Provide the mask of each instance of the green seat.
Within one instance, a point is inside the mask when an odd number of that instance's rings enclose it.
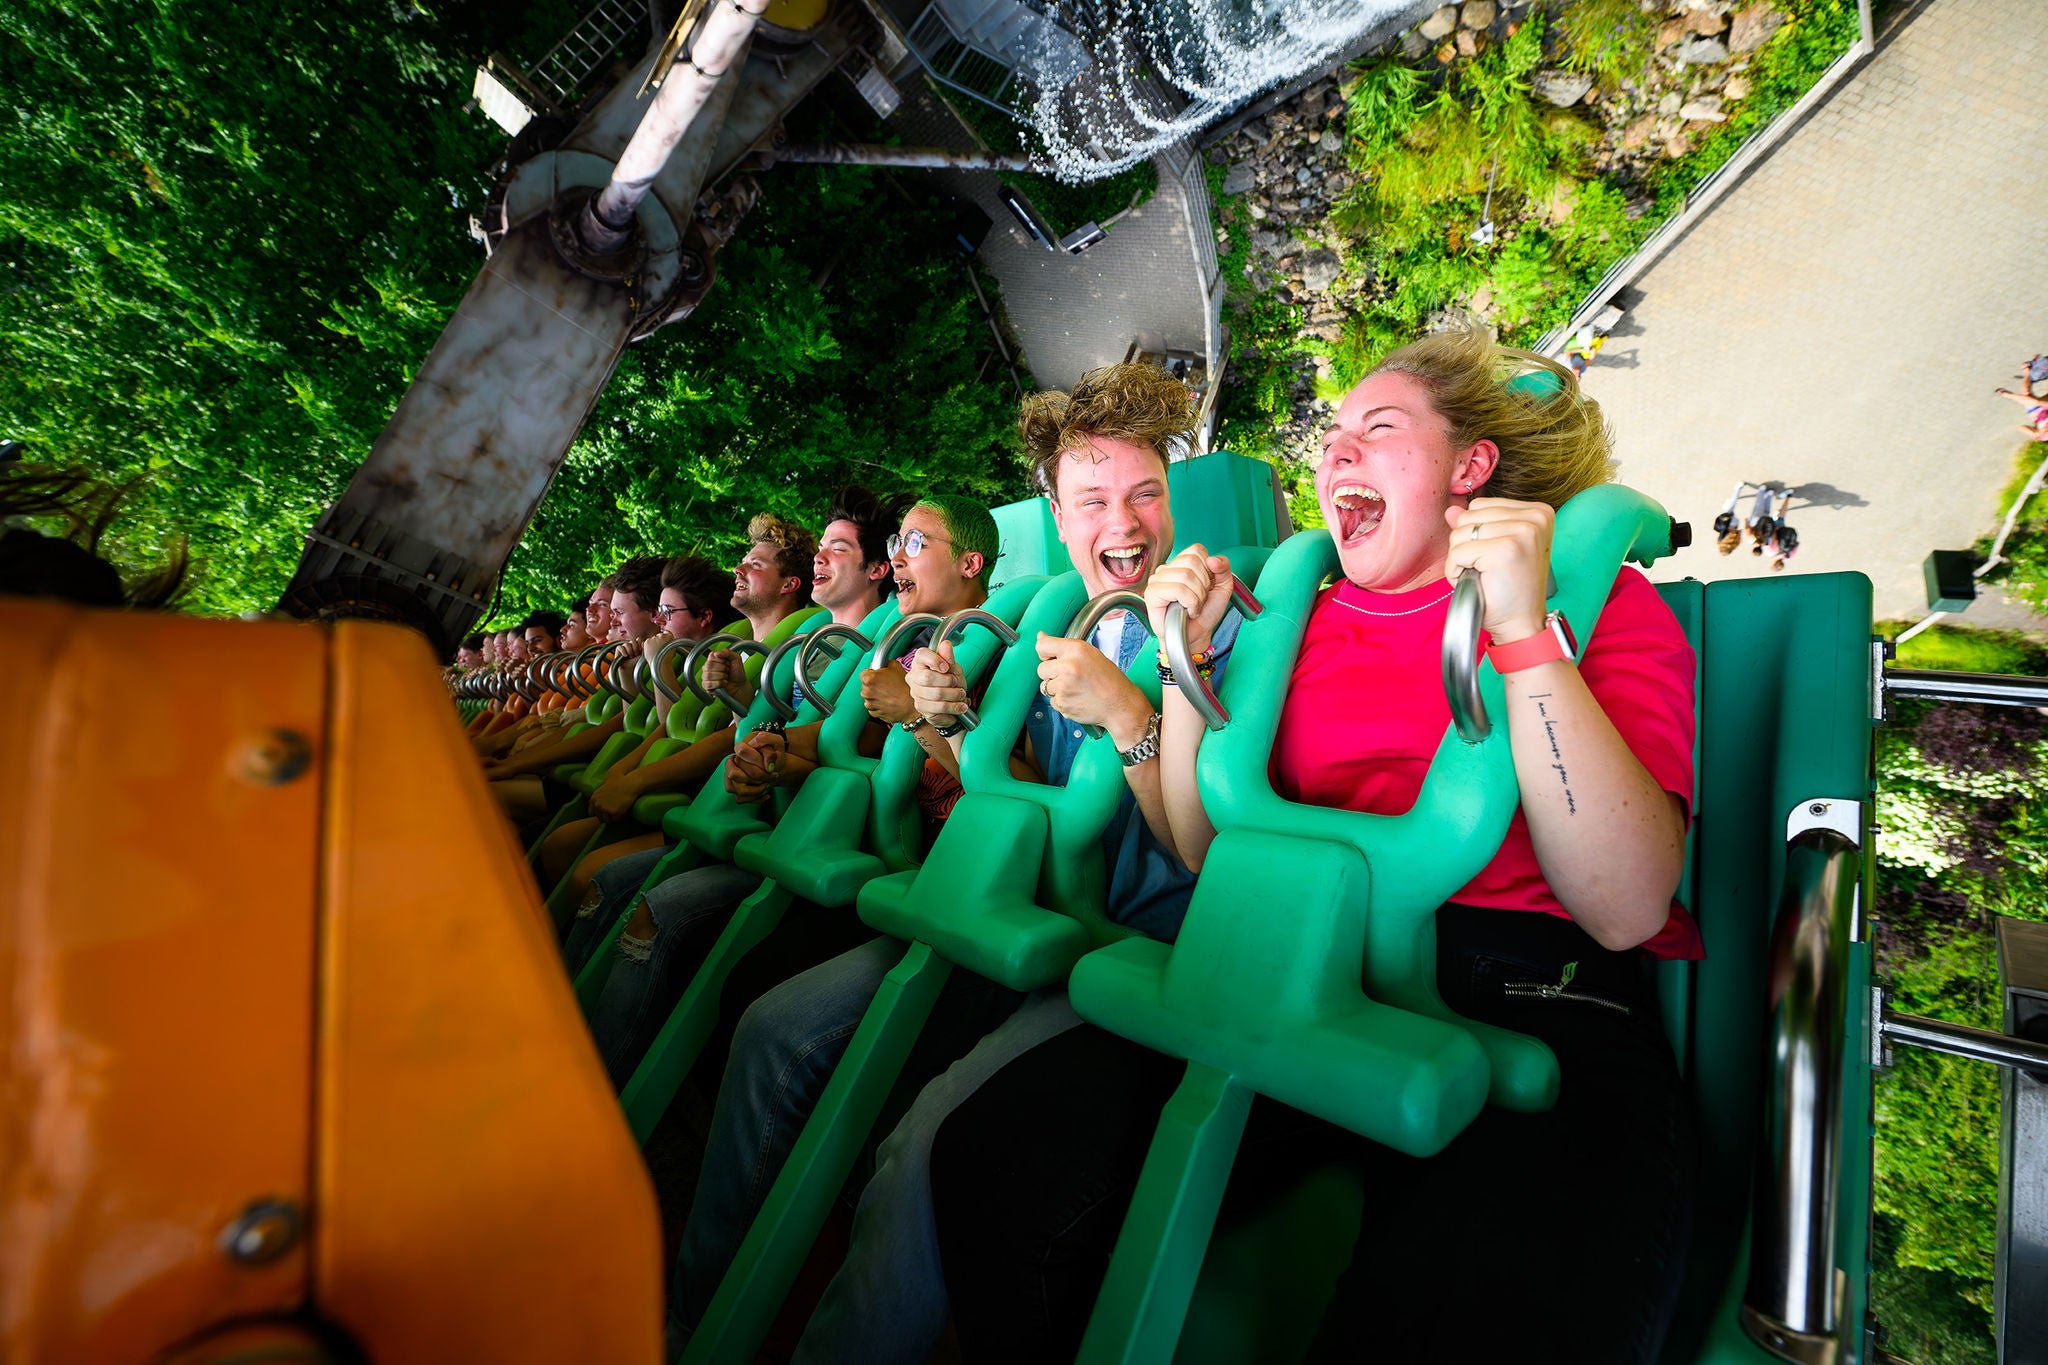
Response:
[[[654,1127],[715,1026],[724,984],[735,964],[772,930],[798,895],[824,906],[851,906],[862,884],[886,872],[910,868],[917,860],[920,820],[913,796],[925,758],[915,736],[892,729],[876,759],[861,754],[858,745],[867,717],[862,707],[842,703],[824,720],[819,733],[820,766],[804,782],[773,830],[744,835],[734,847],[735,861],[768,879],[735,912],[620,1096],[631,1127],[642,1142]],[[989,596],[984,610],[1013,626],[1045,580],[1035,577],[1011,580]],[[978,630],[959,643],[955,656],[969,680],[982,678],[998,654],[997,640]]]
[[[1266,767],[1295,654],[1320,584],[1337,566],[1328,534],[1297,535],[1273,555],[1260,580],[1265,612],[1240,632],[1222,694],[1234,722],[1205,741],[1200,768],[1205,801],[1219,829],[1175,945],[1132,939],[1097,950],[1075,966],[1068,989],[1084,1019],[1190,1062],[1187,1077],[1167,1107],[1083,1346],[1084,1360],[1162,1360],[1173,1352],[1254,1090],[1419,1157],[1441,1150],[1488,1101],[1528,1111],[1549,1106],[1556,1088],[1555,1057],[1538,1041],[1454,1017],[1435,992],[1434,911],[1493,857],[1519,801],[1505,726],[1473,745],[1448,730],[1412,810],[1389,818],[1286,802],[1272,790]],[[1669,551],[1669,517],[1643,496],[1612,484],[1583,493],[1560,511],[1553,559],[1559,607],[1574,621],[1594,624],[1624,558],[1646,562]],[[1286,920],[1244,913],[1251,886],[1292,908]],[[1503,715],[1502,682],[1486,664],[1480,686],[1489,715]],[[1399,871],[1375,880],[1374,866]]]
[[[727,727],[729,712],[721,702],[707,705],[688,687],[672,705],[665,723],[657,713],[652,685],[628,706],[624,731],[612,737],[573,783],[586,801],[572,802],[550,822],[550,830],[588,813],[587,798],[595,793],[616,766],[660,724],[666,735],[651,745],[642,762],[653,762]],[[629,826],[603,825],[593,831],[545,901],[558,926],[573,909],[568,900],[575,864],[595,850],[629,835]],[[641,825],[658,826],[666,812],[690,800],[688,793],[663,793],[641,798],[630,812]],[[779,620],[762,642],[770,650],[817,619],[827,619],[820,608],[806,607]],[[752,652],[743,658],[745,676],[757,683],[765,655]],[[749,625],[743,620],[727,627],[725,632],[743,636]]]
[[[1747,1269],[1768,998],[1765,972],[1784,868],[1788,815],[1816,799],[1868,800],[1870,585],[1861,574],[1829,574],[1704,584],[1689,579],[1659,588],[1699,656],[1698,808],[1678,897],[1694,913],[1708,950],[1703,962],[1661,962],[1657,982],[1667,1033],[1693,1095],[1699,1130],[1699,1174],[1687,1276],[1663,1356],[1668,1365],[1763,1365],[1778,1359],[1752,1342],[1739,1323]],[[1326,1170],[1316,1177],[1317,1198],[1292,1196],[1257,1219],[1218,1237],[1207,1255],[1175,1359],[1185,1365],[1301,1358],[1355,1238],[1369,1197],[1350,1172]],[[1847,1118],[1835,1161],[1837,1206],[1843,1211],[1834,1259],[1842,1288],[1840,1361],[1866,1360],[1860,1325],[1867,1305],[1871,1171],[1867,1011],[1871,945],[1866,940],[1851,945],[1841,1098]]]
[[[1020,645],[1006,652],[980,706],[980,723],[962,747],[963,794],[921,867],[871,879],[859,890],[858,909],[865,922],[907,944],[903,958],[884,980],[763,1204],[692,1340],[687,1362],[752,1360],[955,964],[1021,992],[1058,982],[1090,947],[1129,935],[1104,914],[1106,875],[1101,838],[1126,789],[1121,762],[1106,737],[1083,743],[1062,786],[1022,781],[1008,764],[1031,707],[1039,702],[1036,633],[1063,635],[1088,598],[1080,574],[1069,571],[1041,588],[1019,626]],[[1157,703],[1156,649],[1145,648],[1133,659],[1129,675]],[[1250,549],[1232,553],[1241,577],[1253,582],[1266,551]]]
[[[731,861],[740,838],[770,828],[770,817],[788,806],[788,795],[778,791],[765,806],[742,806],[725,790],[723,760],[694,794],[663,813],[660,826],[674,845],[654,866],[577,976],[575,987],[579,1003],[587,1012],[601,993],[610,970],[612,948],[631,913],[632,904],[662,881],[710,861]],[[775,714],[770,697],[787,693],[799,662],[793,652],[782,659],[777,672],[762,683],[748,713],[737,727],[741,737]],[[857,699],[859,666],[865,655],[848,647],[816,679],[816,690],[826,697],[840,697],[849,686]],[[887,628],[898,616],[893,600],[874,609],[860,626],[864,635]],[[829,616],[820,610],[795,626],[789,637],[805,635],[829,622]],[[794,724],[805,725],[819,720],[819,712],[805,700],[799,705]]]

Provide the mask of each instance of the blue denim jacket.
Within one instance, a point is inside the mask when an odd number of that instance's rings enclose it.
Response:
[[[1134,795],[1126,785],[1118,807],[1103,833],[1103,849],[1108,870],[1107,915],[1114,921],[1169,944],[1177,937],[1197,878],[1157,840],[1137,807]],[[1086,732],[1041,698],[1028,714],[1025,724],[1035,755],[1050,785],[1064,785]],[[1127,670],[1145,642],[1147,631],[1128,611],[1098,632],[1094,642],[1113,658],[1120,669]],[[1212,640],[1216,653],[1214,682],[1221,680],[1241,619],[1233,608],[1219,623]],[[1105,635],[1121,624],[1112,648],[1105,647]]]

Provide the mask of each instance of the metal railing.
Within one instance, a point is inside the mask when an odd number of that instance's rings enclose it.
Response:
[[[1546,333],[1533,349],[1553,357],[1628,284],[1650,268],[1749,168],[1790,131],[1840,82],[1875,51],[1868,0],[1859,0],[1860,36],[1795,103],[1750,134],[1720,166],[1707,173],[1686,193],[1684,206],[1655,230],[1635,251],[1610,268],[1565,324]]]
[[[557,43],[532,65],[527,77],[563,109],[573,108],[581,99],[588,81],[618,54],[621,48],[637,35],[644,42],[647,36],[648,10],[646,0],[600,0]]]
[[[1907,697],[1960,702],[2048,707],[2048,679],[2016,675],[1990,674],[1887,668],[1880,674],[1887,697]]]
[[[934,81],[1020,120],[1031,95],[1023,79],[1014,68],[997,55],[983,50],[958,34],[936,4],[928,5],[905,36],[905,42]]]

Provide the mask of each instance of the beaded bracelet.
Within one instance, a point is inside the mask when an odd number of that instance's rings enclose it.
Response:
[[[1213,675],[1215,665],[1216,649],[1212,646],[1194,654],[1192,659],[1197,675],[1205,681]],[[1173,669],[1168,663],[1162,661],[1157,664],[1158,677],[1162,686],[1177,686],[1177,681]]]

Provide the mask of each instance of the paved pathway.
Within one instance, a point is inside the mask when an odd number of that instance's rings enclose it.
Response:
[[[1205,305],[1180,185],[1160,162],[1161,175],[1156,195],[1109,227],[1107,239],[1079,256],[1049,251],[1028,237],[996,196],[999,182],[994,172],[933,172],[948,192],[976,202],[995,224],[981,248],[981,261],[1000,283],[1004,305],[1031,373],[1042,387],[1068,388],[1087,370],[1122,360],[1132,340],[1141,340],[1147,350],[1179,349],[1201,354],[1205,351]],[[972,140],[917,80],[906,85],[904,105],[891,121],[907,141],[966,149]],[[1062,232],[1078,225],[1058,224]]]
[[[1995,528],[1996,498],[2014,468],[2022,411],[1990,390],[2010,385],[2023,358],[2048,348],[2048,133],[2038,72],[2048,66],[2048,28],[2030,8],[1999,0],[1930,0],[1635,285],[1644,295],[1586,378],[1616,427],[1622,477],[1694,523],[1696,542],[1658,573],[1712,579],[1768,572],[1746,549],[1725,560],[1714,552],[1708,525],[1737,479],[1776,479],[1803,491],[1790,519],[1801,535],[1799,571],[1863,570],[1874,580],[1879,617],[1919,617],[1925,608],[1920,563],[1930,549],[1964,547]],[[2048,621],[1996,600],[1973,605],[1968,623],[2048,628]]]

